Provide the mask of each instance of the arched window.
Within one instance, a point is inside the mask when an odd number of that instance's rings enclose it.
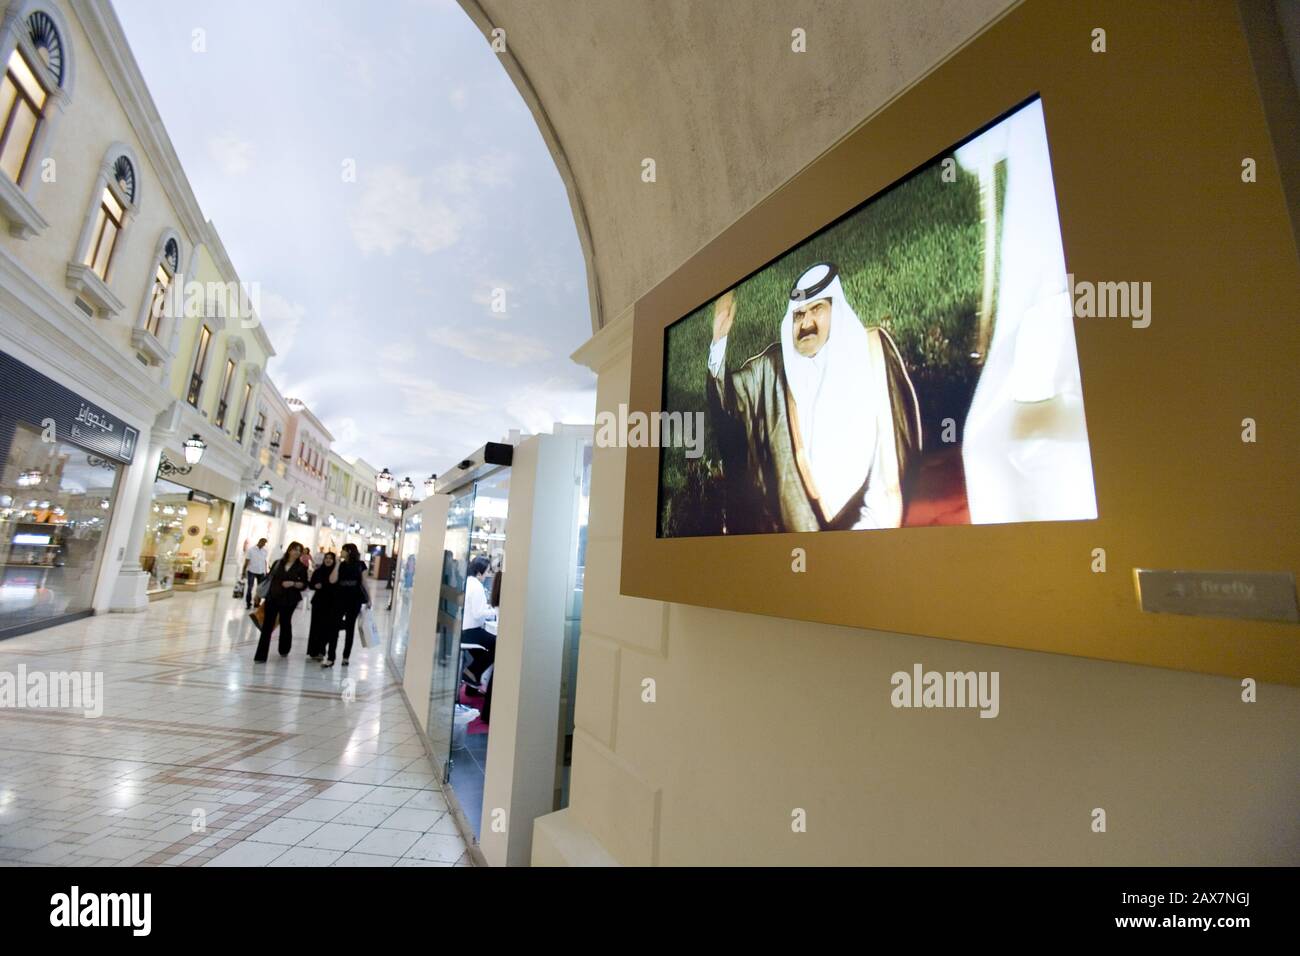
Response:
[[[155,271],[149,308],[144,328],[157,338],[160,332],[161,322],[165,310],[167,295],[175,276],[179,269],[179,247],[175,238],[169,238],[165,244],[164,251]]]
[[[69,264],[67,277],[69,287],[78,293],[103,316],[111,317],[120,313],[124,305],[109,288],[116,253],[140,203],[141,196],[140,167],[131,148],[123,143],[115,143],[107,150],[92,192],[93,203],[87,215],[73,260]]]
[[[8,221],[8,232],[21,240],[40,234],[49,224],[34,204],[45,180],[54,180],[55,169],[50,150],[53,134],[70,100],[75,62],[68,47],[69,31],[61,9],[49,0],[10,0],[0,18],[0,212]]]
[[[104,185],[99,197],[99,207],[92,230],[90,243],[82,260],[103,281],[107,281],[109,270],[118,239],[125,226],[126,209],[134,202],[135,188],[135,169],[126,155],[119,155],[113,163],[111,181]]]
[[[38,130],[45,117],[51,92],[61,88],[64,76],[64,50],[61,35],[53,19],[47,12],[37,10],[27,17],[24,25],[27,43],[17,42],[8,56],[3,79],[0,83],[0,116],[3,120],[0,135],[0,171],[16,184],[22,184]]]
[[[164,340],[170,337],[166,321],[181,315],[180,289],[174,288],[180,274],[180,239],[175,230],[167,229],[160,235],[155,251],[140,314],[132,334],[132,342],[142,360],[149,365],[166,365],[171,357],[171,347]]]

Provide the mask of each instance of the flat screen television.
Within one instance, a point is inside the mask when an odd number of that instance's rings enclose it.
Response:
[[[1074,328],[1074,288],[1065,261],[1042,103],[1036,95],[960,141],[664,329],[657,529],[659,538],[1095,519],[1097,508]]]

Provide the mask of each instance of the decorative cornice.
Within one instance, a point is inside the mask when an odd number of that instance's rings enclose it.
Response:
[[[125,307],[103,280],[88,266],[83,263],[69,262],[66,271],[66,283],[68,288],[87,299],[110,318],[117,317]]]
[[[150,359],[151,363],[157,365],[165,365],[171,359],[171,354],[159,341],[153,334],[146,329],[137,327],[132,330],[131,343],[133,347]]]
[[[250,463],[251,457],[246,449],[234,440],[232,436],[205,418],[196,409],[184,402],[179,402],[181,413],[179,434],[187,435],[197,432],[208,446],[203,459],[204,465],[232,480],[238,480]]]
[[[227,280],[238,283],[242,281],[230,258],[218,231],[210,219],[204,222],[203,244],[208,250],[218,269]],[[259,316],[255,315],[253,325],[245,326],[241,324],[241,328],[251,331],[264,352],[266,360],[276,354]]]
[[[333,443],[334,438],[325,426],[302,400],[294,398],[285,399],[287,406],[293,414],[303,414],[321,433],[327,442]]]
[[[149,370],[103,333],[99,325],[59,298],[6,250],[0,248],[0,307],[17,322],[17,329],[4,322],[5,331],[28,350],[39,355],[57,356],[68,381],[88,392],[108,398],[138,423],[150,421],[174,399],[167,388],[153,378]]]
[[[0,177],[0,210],[10,222],[9,230],[12,235],[20,239],[32,238],[48,227],[48,222],[34,206],[20,187],[6,175]]]
[[[634,306],[630,306],[613,321],[604,326],[570,356],[573,361],[590,369],[598,375],[607,366],[630,352],[632,341]]]
[[[68,6],[81,25],[124,111],[184,229],[195,241],[202,235],[205,221],[196,198],[127,41],[117,16],[108,0],[85,0]]]

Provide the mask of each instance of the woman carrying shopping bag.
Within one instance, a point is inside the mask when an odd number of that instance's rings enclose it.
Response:
[[[336,594],[337,606],[342,615],[342,626],[346,633],[343,655],[343,667],[348,665],[355,634],[357,618],[363,605],[370,606],[370,600],[364,585],[364,570],[356,545],[349,543],[342,547],[342,559],[331,571],[330,582],[337,587]],[[321,666],[328,667],[334,666],[338,639],[338,627],[334,626],[330,633],[328,645],[327,659]]]
[[[318,662],[323,660],[326,647],[332,635],[335,642],[341,626],[341,610],[337,598],[338,586],[330,581],[337,563],[334,553],[328,553],[323,556],[321,563],[313,573],[310,580],[311,604],[311,620],[307,653],[310,659]]]
[[[282,560],[277,562],[272,569],[266,598],[263,605],[264,615],[261,627],[261,634],[254,660],[259,664],[267,661],[272,633],[278,623],[280,628],[279,653],[281,657],[287,656],[292,646],[292,618],[308,580],[306,569],[299,560],[303,549],[296,540],[289,545]]]

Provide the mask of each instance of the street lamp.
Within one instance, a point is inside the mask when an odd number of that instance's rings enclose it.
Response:
[[[387,516],[389,512],[389,502],[385,499],[381,498],[378,504],[378,513],[382,516]]]
[[[161,455],[155,478],[189,474],[201,459],[207,446],[200,436],[196,433],[183,442],[183,450],[186,466],[178,466],[168,459],[165,453]]]
[[[431,497],[435,493],[436,483],[436,474],[431,474],[424,482],[425,497]]]
[[[394,477],[386,467],[375,479],[377,492],[382,496],[386,496],[392,489],[394,484]]]
[[[201,459],[206,448],[206,444],[196,432],[190,438],[185,440],[183,444],[184,457],[187,464],[191,466],[198,464]]]
[[[269,498],[273,491],[273,487],[269,481],[264,481],[258,488],[259,497],[264,499]]]
[[[393,608],[395,596],[398,587],[397,583],[402,546],[404,535],[404,524],[402,520],[404,502],[408,502],[414,490],[414,486],[407,477],[399,486],[399,494],[402,500],[401,502],[395,500],[390,503],[391,512],[394,520],[394,542],[392,573],[389,583],[390,596],[388,606],[389,611]]]
[[[307,519],[308,510],[308,506],[304,499],[297,504],[297,513],[299,518],[303,520]]]

